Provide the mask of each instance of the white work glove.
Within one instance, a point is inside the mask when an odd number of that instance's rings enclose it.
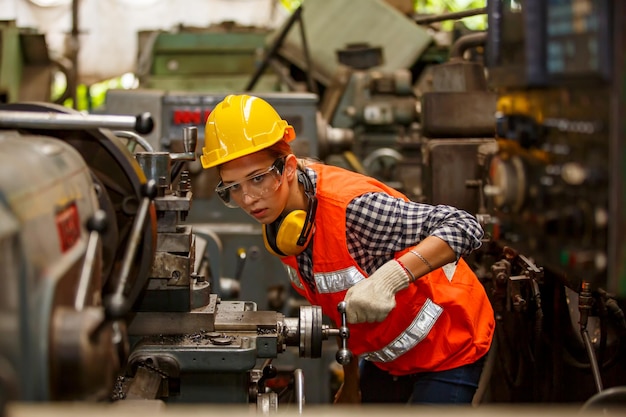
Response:
[[[395,294],[399,291],[408,287],[410,280],[408,274],[402,266],[395,259],[385,263],[369,277],[359,282],[348,290],[345,297],[346,307],[346,316],[348,323],[377,322],[383,321],[396,304],[395,299]]]

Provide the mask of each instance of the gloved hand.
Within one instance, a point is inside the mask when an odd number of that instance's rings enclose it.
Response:
[[[394,259],[384,264],[369,277],[359,282],[348,290],[345,297],[346,305],[346,318],[349,323],[374,322],[379,322],[385,319],[389,313],[396,305],[395,298],[395,294],[399,291],[408,287],[410,280],[408,274],[402,266]]]

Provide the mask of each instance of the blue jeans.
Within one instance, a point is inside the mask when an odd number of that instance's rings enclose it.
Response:
[[[476,391],[484,363],[484,357],[474,363],[445,371],[435,372],[426,372],[403,376],[393,376],[379,368],[371,362],[364,360],[360,360],[360,383],[362,403],[394,403],[417,404],[470,404]]]

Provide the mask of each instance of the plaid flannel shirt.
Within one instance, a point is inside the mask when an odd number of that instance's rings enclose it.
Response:
[[[351,201],[347,208],[346,217],[347,243],[348,251],[358,265],[369,274],[393,258],[396,252],[416,245],[428,236],[436,236],[447,242],[456,254],[457,259],[480,247],[484,232],[475,217],[465,211],[446,205],[429,205],[400,199],[382,192],[363,194]],[[312,244],[297,257],[298,266],[303,277],[311,288],[315,288],[312,272]],[[317,180],[317,173],[309,168],[305,169],[316,188]]]

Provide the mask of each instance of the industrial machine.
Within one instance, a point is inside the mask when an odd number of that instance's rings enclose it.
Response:
[[[624,56],[626,37],[623,22],[626,11],[623,2],[606,0],[590,1],[515,1],[489,0],[488,5],[489,27],[486,49],[486,61],[490,86],[497,95],[495,126],[497,146],[493,152],[484,152],[480,161],[487,216],[480,216],[490,242],[483,246],[482,260],[498,321],[494,349],[497,357],[491,394],[496,401],[533,402],[578,402],[603,403],[619,398],[624,404],[626,357],[626,323],[624,316],[626,293],[624,238],[625,213],[624,196],[625,91],[626,73]]]
[[[233,22],[224,22],[203,28],[181,26],[171,31],[142,31],[138,33],[138,54],[136,74],[141,88],[152,89],[202,92],[225,92],[243,90],[251,74],[259,63],[266,37],[271,30],[265,28],[241,26]],[[270,71],[261,75],[256,90],[264,92],[279,91],[281,87],[280,78],[276,73]]]
[[[418,27],[388,24],[385,38],[369,38],[385,31],[368,28],[367,33],[348,43],[333,32],[349,26],[312,23],[340,16],[330,8],[353,8],[353,2],[312,2],[301,12],[307,28],[321,28],[319,36],[309,36],[313,78],[325,87],[325,100],[311,93],[261,93],[297,131],[297,156],[318,158],[378,176],[416,201],[457,206],[476,215],[485,230],[483,246],[467,258],[488,291],[498,324],[474,404],[573,404],[586,410],[614,402],[624,406],[626,393],[626,286],[624,250],[624,134],[626,130],[625,3],[617,0],[488,0],[489,30],[461,37],[452,46],[445,61],[432,66],[411,86],[407,71],[432,40]],[[322,341],[339,336],[344,343],[338,358],[346,361],[345,328],[331,328],[316,308],[304,304],[291,290],[281,263],[264,251],[260,226],[239,211],[226,210],[212,193],[218,177],[214,170],[202,170],[196,160],[206,116],[225,93],[187,92],[164,89],[109,92],[106,114],[82,116],[51,105],[18,103],[0,108],[0,241],[4,289],[0,298],[0,403],[17,399],[29,401],[158,399],[170,403],[253,403],[262,414],[291,403],[284,393],[292,392],[293,403],[328,403],[329,364],[336,361],[337,348]],[[307,68],[306,50],[293,32],[278,52],[279,58]],[[377,1],[351,15],[379,16],[381,22],[400,20]],[[118,116],[149,111],[155,118]]]
[[[169,402],[206,402],[255,404],[260,412],[276,411],[279,405],[289,402],[271,387],[280,387],[301,410],[304,403],[304,372],[298,368],[284,384],[271,384],[278,371],[270,362],[292,346],[300,357],[320,358],[324,339],[340,337],[344,342],[336,357],[341,363],[351,359],[346,347],[347,329],[325,325],[318,307],[301,306],[294,318],[275,311],[260,311],[254,302],[222,300],[212,289],[211,260],[205,250],[207,243],[185,224],[192,202],[190,179],[182,164],[196,159],[197,130],[191,126],[183,132],[183,152],[155,152],[142,136],[153,128],[152,118],[145,114],[136,116],[84,115],[45,103],[13,103],[0,107],[0,144],[2,148],[1,229],[3,292],[0,314],[0,378],[4,401],[44,402],[55,401],[120,401],[126,399],[153,399]]]
[[[188,173],[193,195],[193,202],[187,214],[186,223],[193,226],[196,235],[206,242],[201,253],[206,253],[210,261],[209,269],[211,274],[212,292],[223,300],[253,302],[259,309],[277,311],[289,316],[298,316],[300,307],[307,302],[292,289],[287,273],[279,259],[267,252],[264,246],[261,227],[256,221],[241,211],[226,208],[213,191],[219,180],[216,169],[204,170],[198,161],[181,161]],[[201,152],[204,134],[204,122],[215,105],[225,97],[225,93],[205,93],[141,89],[137,90],[112,90],[107,93],[106,114],[134,114],[147,110],[155,115],[155,126],[152,132],[142,135],[155,151],[177,153],[185,151],[182,140],[185,129],[193,128],[197,130],[198,143],[196,152]],[[339,140],[349,140],[350,130],[333,129],[320,118],[317,108],[317,96],[310,93],[254,93],[272,104],[295,129],[297,137],[293,148],[297,155],[315,158],[326,147],[330,147]],[[282,373],[291,373],[296,369],[302,369],[311,383],[306,386],[308,403],[328,403],[332,394],[330,389],[319,390],[312,387],[322,384],[326,385],[333,374],[331,368],[335,362],[335,349],[323,348],[320,359],[313,361],[302,358],[287,351],[272,363]]]
[[[0,103],[5,103],[23,101],[38,101],[47,102],[53,100],[60,103],[70,96],[67,89],[57,96],[53,93],[53,83],[55,72],[59,71],[69,79],[71,64],[59,57],[52,57],[46,43],[45,34],[38,31],[34,28],[19,27],[14,20],[0,21]]]
[[[264,249],[260,224],[241,211],[226,208],[215,194],[214,189],[219,180],[215,169],[203,170],[198,160],[185,163],[191,181],[194,199],[187,221],[195,225],[197,233],[204,235],[209,241],[208,250],[211,254],[213,275],[221,278],[217,280],[213,290],[225,298],[243,298],[257,303],[261,308],[284,309],[269,299],[268,293],[276,290],[288,295],[290,290],[288,277],[280,261]],[[198,133],[198,153],[202,146],[204,134],[204,123],[214,106],[225,97],[226,93],[204,93],[142,89],[138,90],[112,90],[107,93],[105,114],[134,114],[147,110],[156,115],[154,131],[143,136],[156,151],[179,152],[183,150],[182,137],[185,128],[194,127]],[[339,143],[351,141],[351,130],[333,128],[322,119],[317,107],[317,95],[309,93],[254,93],[273,105],[282,117],[294,127],[298,140],[293,142],[293,150],[300,157],[318,158],[321,153],[328,153],[328,149],[340,147]],[[259,269],[268,272],[259,278]]]

